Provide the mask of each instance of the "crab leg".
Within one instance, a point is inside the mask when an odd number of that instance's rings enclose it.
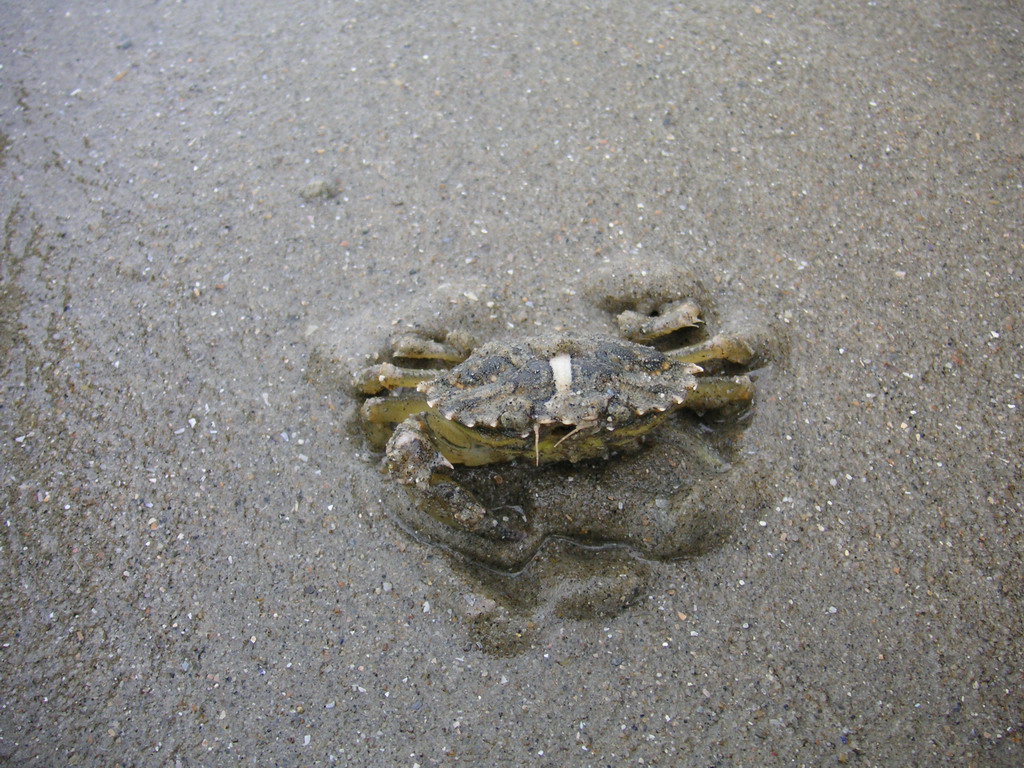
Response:
[[[428,407],[423,397],[417,394],[398,394],[387,396],[370,398],[364,401],[360,409],[361,418],[366,422],[376,424],[398,424],[410,416],[423,411]]]
[[[419,383],[433,379],[438,375],[438,370],[404,368],[388,363],[382,363],[365,368],[353,377],[353,387],[360,393],[370,395],[376,394],[382,391],[405,387],[410,388],[416,387]]]
[[[698,363],[716,360],[723,360],[741,365],[749,362],[755,357],[755,352],[747,341],[739,335],[727,334],[719,334],[706,341],[665,353],[669,357],[683,362]]]
[[[647,342],[678,330],[695,326],[702,322],[700,316],[701,310],[698,304],[690,298],[659,307],[656,315],[629,310],[620,313],[616,318],[622,333],[631,340],[638,342]]]
[[[413,393],[395,395],[368,398],[360,407],[361,423],[368,442],[374,450],[383,450],[391,436],[394,426],[410,416],[428,409],[426,403],[420,395]]]
[[[410,332],[394,338],[391,342],[392,354],[396,357],[415,359],[424,359],[435,360],[451,363],[460,363],[469,356],[473,343],[463,334],[452,332],[443,341],[439,341],[417,332]]]
[[[696,389],[692,390],[687,397],[685,407],[700,410],[713,410],[735,403],[748,402],[753,399],[754,387],[751,379],[746,375],[739,376],[711,376],[699,378]]]

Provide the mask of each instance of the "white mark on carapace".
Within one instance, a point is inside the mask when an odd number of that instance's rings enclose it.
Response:
[[[563,353],[552,357],[549,361],[557,394],[564,394],[568,392],[572,384],[572,378],[571,355]]]

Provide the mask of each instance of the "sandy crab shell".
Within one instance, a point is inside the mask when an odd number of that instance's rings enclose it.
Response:
[[[447,418],[471,428],[482,426],[528,435],[535,425],[602,426],[610,430],[630,424],[647,414],[677,408],[697,385],[698,365],[673,360],[654,348],[611,337],[597,335],[553,333],[509,342],[492,342],[479,347],[469,359],[420,386],[428,405]]]

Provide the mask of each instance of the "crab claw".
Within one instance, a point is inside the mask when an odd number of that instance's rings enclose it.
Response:
[[[389,472],[402,484],[416,487],[417,502],[433,518],[470,532],[504,541],[520,541],[526,537],[525,533],[511,527],[490,512],[467,490],[452,479],[449,473],[454,467],[434,446],[425,427],[422,415],[418,414],[408,418],[397,426],[387,446],[386,465]]]
[[[402,484],[413,485],[425,490],[432,484],[437,473],[453,469],[452,465],[431,443],[420,418],[413,416],[398,424],[387,445],[386,461],[389,472]]]

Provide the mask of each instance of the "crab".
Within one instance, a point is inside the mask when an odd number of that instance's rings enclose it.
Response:
[[[703,324],[701,305],[693,299],[682,299],[637,311],[631,308],[616,315],[621,337],[592,333],[551,332],[519,339],[493,341],[474,348],[469,336],[455,331],[436,338],[411,332],[391,340],[391,357],[409,361],[407,367],[385,362],[362,369],[354,376],[354,389],[365,398],[359,413],[372,445],[384,448],[387,472],[413,493],[423,521],[451,542],[477,537],[516,549],[528,535],[526,521],[506,513],[511,507],[489,509],[459,482],[457,466],[472,467],[510,462],[537,465],[595,460],[640,448],[648,434],[681,409],[700,412],[750,404],[755,392],[753,382],[742,370],[757,357],[753,341],[738,333],[722,333],[680,348],[661,350],[671,334]]]

